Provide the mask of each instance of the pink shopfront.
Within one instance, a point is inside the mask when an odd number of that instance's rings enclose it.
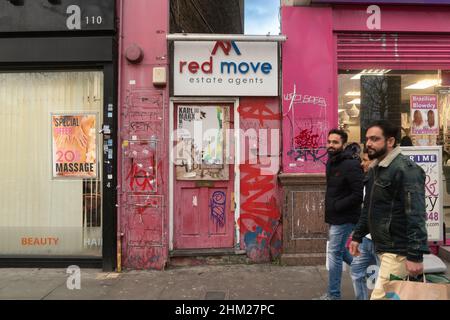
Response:
[[[277,179],[280,163],[280,132],[281,120],[279,98],[279,42],[283,37],[262,37],[249,39],[242,35],[170,34],[169,1],[163,0],[118,0],[118,14],[120,23],[119,62],[118,178],[117,269],[162,269],[177,262],[202,263],[212,256],[233,260],[247,258],[253,261],[268,261],[279,254],[281,249],[281,203]],[[274,151],[260,148],[261,133],[277,147]],[[240,130],[244,131],[243,140],[230,139]],[[248,162],[244,157],[250,154]]]
[[[327,131],[338,126],[348,132],[350,142],[364,143],[365,130],[369,123],[375,120],[385,119],[397,124],[401,131],[401,137],[410,136],[414,146],[429,147],[442,146],[442,162],[444,174],[440,196],[441,208],[436,221],[427,221],[427,227],[434,226],[437,235],[429,238],[436,241],[433,245],[442,244],[446,218],[445,211],[450,202],[446,187],[450,149],[450,142],[448,114],[450,110],[450,10],[449,1],[437,0],[410,1],[411,5],[398,5],[399,1],[350,1],[318,0],[307,6],[282,6],[282,33],[288,37],[282,48],[283,90],[283,136],[282,173],[279,178],[286,192],[283,227],[283,259],[286,263],[315,264],[324,262],[327,231],[323,220]],[[417,101],[428,101],[421,110],[416,111]]]

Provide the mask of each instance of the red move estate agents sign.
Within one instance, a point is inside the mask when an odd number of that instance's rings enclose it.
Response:
[[[226,41],[174,41],[174,95],[181,96],[278,96],[278,44],[274,42],[248,42]]]

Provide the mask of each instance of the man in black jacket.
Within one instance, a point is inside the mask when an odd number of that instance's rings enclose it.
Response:
[[[328,262],[329,276],[328,293],[320,299],[340,300],[341,296],[341,284],[342,266],[344,260],[349,266],[352,261],[352,257],[345,246],[348,238],[359,218],[363,196],[363,171],[360,165],[359,156],[353,147],[344,148],[348,138],[346,132],[342,130],[334,129],[328,133],[327,149],[329,157],[326,168],[327,186],[325,201],[325,222],[329,224]]]
[[[370,232],[381,262],[377,280],[371,296],[372,300],[385,298],[384,286],[389,280],[391,274],[401,277],[405,277],[409,274],[416,275],[423,273],[423,254],[428,253],[427,233],[425,223],[426,214],[425,207],[425,173],[422,168],[401,153],[400,148],[396,147],[398,133],[398,129],[387,122],[380,121],[373,123],[366,131],[366,145],[369,157],[376,160],[371,164],[365,181],[366,193],[362,213],[354,232],[350,246],[350,253],[355,256],[359,255],[358,247],[364,236]]]

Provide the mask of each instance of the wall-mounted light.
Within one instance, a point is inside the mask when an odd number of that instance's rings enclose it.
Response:
[[[128,61],[129,62],[133,64],[137,64],[141,62],[142,61],[144,57],[144,53],[141,47],[136,44],[132,44],[126,49],[125,53],[125,57]]]
[[[345,96],[351,96],[358,97],[360,96],[360,92],[358,91],[350,91],[346,93]]]
[[[356,98],[354,99],[349,102],[346,103],[348,104],[359,104],[361,103],[361,99],[360,98]]]
[[[436,79],[424,79],[426,80],[421,80],[416,83],[413,84],[406,87],[404,88],[407,89],[426,89],[440,84],[440,80]]]
[[[351,77],[351,79],[358,80],[363,75],[378,76],[382,76],[391,71],[391,69],[364,69],[363,71]]]
[[[24,4],[24,0],[9,0],[10,3],[15,6],[23,6]]]

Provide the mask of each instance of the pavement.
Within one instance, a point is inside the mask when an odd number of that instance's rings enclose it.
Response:
[[[282,266],[274,264],[236,264],[232,265],[210,265],[172,268],[161,271],[152,270],[144,271],[131,270],[120,273],[109,273],[103,272],[99,269],[80,269],[80,282],[75,281],[73,275],[66,273],[66,269],[10,268],[0,269],[0,299],[63,300],[193,300],[297,300],[310,300],[318,297],[326,292],[328,273],[325,266]],[[350,275],[348,269],[342,275],[342,299],[347,300],[354,300],[354,295]],[[446,274],[450,276],[449,267]]]
[[[283,299],[292,300],[302,299],[307,300],[319,297],[326,292],[327,284],[327,271],[324,266],[282,266],[270,264],[238,264],[234,265],[209,265],[168,269],[164,271],[125,271],[121,273],[105,273],[98,269],[81,269],[80,289],[76,288],[77,282],[66,273],[66,269],[21,269],[13,268],[0,269],[0,299],[63,300],[106,300],[119,300],[123,299],[142,300],[183,300],[187,299],[200,300],[234,300],[238,299],[271,300]],[[350,276],[348,271],[343,273],[342,290],[343,299],[354,299]],[[70,290],[67,285],[68,281],[70,286],[75,289]]]

